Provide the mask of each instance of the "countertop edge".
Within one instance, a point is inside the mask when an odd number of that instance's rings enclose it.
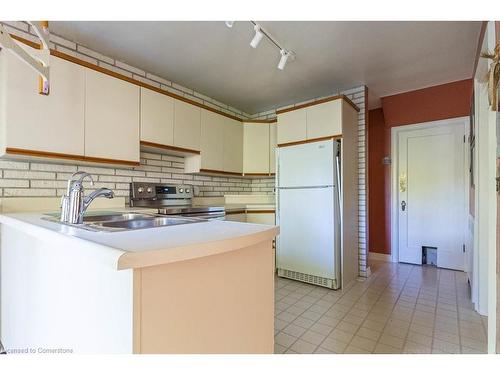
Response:
[[[58,241],[69,247],[76,245],[83,247],[87,250],[92,251],[96,254],[112,267],[118,270],[118,263],[120,256],[126,252],[126,251],[94,242],[71,235],[64,234],[17,218],[2,214],[0,214],[0,224],[2,224],[24,232],[28,235],[36,237],[48,241]]]
[[[125,252],[118,258],[118,269],[139,268],[162,264],[166,264],[195,259],[203,258],[209,256],[220,254],[241,249],[263,242],[267,240],[271,240],[279,234],[279,227],[272,227],[266,230],[246,235],[228,238],[223,240],[212,241],[201,244],[193,244],[160,250],[153,250],[141,252]]]

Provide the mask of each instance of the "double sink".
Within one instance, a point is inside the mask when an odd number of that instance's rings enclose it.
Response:
[[[83,217],[83,224],[76,224],[64,223],[59,221],[59,216],[49,216],[43,217],[43,219],[62,224],[93,231],[113,232],[155,228],[169,226],[197,223],[207,221],[202,219],[171,216],[167,217],[168,216],[142,213],[89,213]]]

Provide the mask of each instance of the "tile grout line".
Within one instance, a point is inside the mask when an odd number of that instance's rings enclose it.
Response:
[[[346,349],[350,344],[358,331],[361,327],[362,323],[366,320],[366,317],[373,308],[373,307],[380,298],[383,293],[382,291],[377,299],[373,305],[369,311],[368,309],[368,314],[363,319],[358,328],[353,335],[353,337],[346,345]],[[360,295],[356,302],[348,311],[350,311],[368,290],[370,286],[368,286],[364,292],[364,293]],[[330,336],[326,335],[325,337],[320,343],[317,348],[320,348],[322,343]],[[334,327],[333,328],[332,333],[336,328],[337,326],[341,321],[342,323],[343,317],[338,324]],[[375,277],[371,283],[373,284],[373,282],[379,277]],[[366,282],[370,279],[368,279],[364,282]],[[343,352],[344,354],[345,350],[345,348]],[[347,311],[346,314],[348,313]],[[346,316],[345,314],[344,317]],[[360,349],[362,348],[357,348]]]
[[[391,278],[391,279],[386,285],[373,305],[369,311],[367,315],[363,320],[356,331],[354,333],[353,337],[349,342],[346,347],[347,348],[351,343],[354,338],[361,328],[363,323],[365,322],[370,312],[374,309],[376,304],[379,302],[387,288],[390,286],[392,280],[395,276]],[[375,346],[373,350],[375,350],[379,340],[383,333],[384,328],[385,330],[385,324],[384,327],[380,335],[377,340],[372,340],[375,341]],[[387,324],[387,322],[390,318],[384,323]],[[392,309],[391,312],[392,314]]]
[[[401,289],[398,294],[398,297],[395,302],[388,319],[386,321],[379,337],[376,341],[376,344],[374,349],[374,351],[380,342],[380,340],[383,335],[392,314],[396,305],[400,298],[401,294],[405,287],[409,277],[413,269],[413,266],[405,279],[405,280]],[[392,347],[392,345],[387,344],[383,344],[387,345]],[[397,277],[397,273],[396,271],[396,276],[393,277]],[[403,347],[404,349],[404,344]]]
[[[328,310],[336,304],[338,300],[334,302],[330,308],[319,316],[316,320],[310,319],[308,320],[313,320],[315,324],[316,323],[325,315]],[[354,283],[352,283],[349,287],[349,288],[345,290],[341,290],[341,295],[343,296],[348,293],[347,292],[351,290],[354,285]],[[302,315],[305,311],[299,315],[294,319],[290,322],[282,329],[279,331],[281,332],[290,325],[298,318],[302,316]],[[306,332],[304,332],[304,333],[295,339],[287,348],[288,349],[295,344],[295,342],[303,336]],[[301,300],[305,297],[311,294],[314,290],[315,289],[311,289],[307,294],[300,298],[297,302]],[[307,311],[313,305],[317,302],[317,300],[315,303],[311,304],[311,306],[310,307],[305,310]],[[288,308],[292,307],[295,303],[283,311],[287,312]],[[316,349],[321,345],[319,345],[314,349]],[[329,291],[325,294],[325,295],[329,293]],[[332,331],[334,328],[336,327],[332,327]],[[326,335],[325,340],[327,336],[328,338],[328,335]],[[308,331],[309,329],[305,330]],[[320,341],[323,342],[324,340]],[[321,298],[318,299],[321,300]]]

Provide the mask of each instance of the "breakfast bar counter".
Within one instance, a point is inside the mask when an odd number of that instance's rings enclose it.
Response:
[[[1,340],[6,348],[43,347],[68,349],[75,353],[273,353],[274,254],[272,242],[279,229],[273,226],[221,221],[208,221],[146,229],[113,232],[91,231],[44,219],[41,213],[0,214],[1,244]]]

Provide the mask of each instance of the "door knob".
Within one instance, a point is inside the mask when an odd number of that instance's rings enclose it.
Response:
[[[407,205],[405,201],[403,200],[401,203],[401,210],[404,211],[405,211],[406,207],[406,205]]]

